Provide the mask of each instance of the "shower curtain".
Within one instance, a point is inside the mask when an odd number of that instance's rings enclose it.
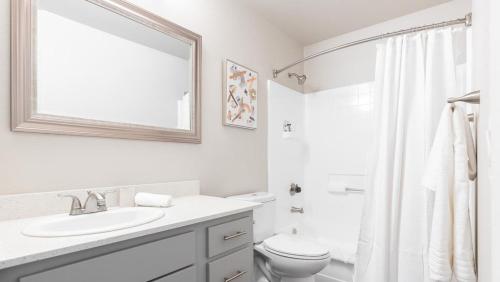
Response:
[[[432,195],[421,185],[425,162],[432,144],[440,115],[448,97],[465,94],[465,82],[466,44],[467,32],[465,28],[445,28],[391,38],[384,43],[377,46],[377,53],[375,87],[375,101],[376,137],[367,175],[367,189],[358,245],[354,282],[414,282],[433,281],[428,278],[427,259],[430,208],[427,204]]]

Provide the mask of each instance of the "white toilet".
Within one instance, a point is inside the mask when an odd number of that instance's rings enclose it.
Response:
[[[275,210],[275,198],[273,194],[264,192],[254,193],[235,196],[229,198],[262,203],[263,205],[254,210],[254,240],[256,279],[257,282],[314,282],[314,275],[323,269],[330,261],[329,250],[311,241],[306,240],[296,235],[282,234],[274,234]]]

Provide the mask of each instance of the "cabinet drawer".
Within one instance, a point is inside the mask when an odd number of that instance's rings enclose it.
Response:
[[[148,281],[175,271],[184,267],[194,264],[195,260],[195,236],[194,231],[176,236],[141,245],[102,256],[82,261],[21,278],[19,282],[50,282],[61,281],[82,282],[95,281],[118,282],[131,282]]]
[[[179,271],[167,276],[158,279],[151,282],[196,282],[196,267],[192,266],[185,269]]]
[[[253,248],[250,246],[246,248],[224,257],[210,263],[208,267],[209,274],[209,278],[208,282],[253,282]]]
[[[246,217],[241,219],[233,221],[210,227],[208,230],[208,253],[209,257],[215,256],[224,252],[251,242],[252,242],[253,238],[252,231],[252,223],[250,217]]]

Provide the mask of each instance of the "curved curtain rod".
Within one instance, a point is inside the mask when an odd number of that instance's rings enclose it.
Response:
[[[283,67],[279,69],[273,69],[273,77],[277,78],[280,73],[294,66],[317,57],[336,51],[350,47],[373,41],[384,39],[390,37],[406,34],[449,26],[461,24],[465,24],[466,27],[472,26],[472,13],[468,13],[464,18],[460,18],[455,20],[447,21],[439,23],[426,25],[418,27],[411,28],[383,34],[358,40],[331,48],[312,54]]]

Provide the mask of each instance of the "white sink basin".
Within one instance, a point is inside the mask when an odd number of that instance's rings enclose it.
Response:
[[[26,227],[22,232],[25,236],[40,237],[62,237],[84,235],[101,233],[134,227],[158,220],[164,216],[164,211],[156,208],[137,207],[131,208],[117,208],[102,212],[90,214],[72,216],[66,215],[58,215],[46,217]]]

